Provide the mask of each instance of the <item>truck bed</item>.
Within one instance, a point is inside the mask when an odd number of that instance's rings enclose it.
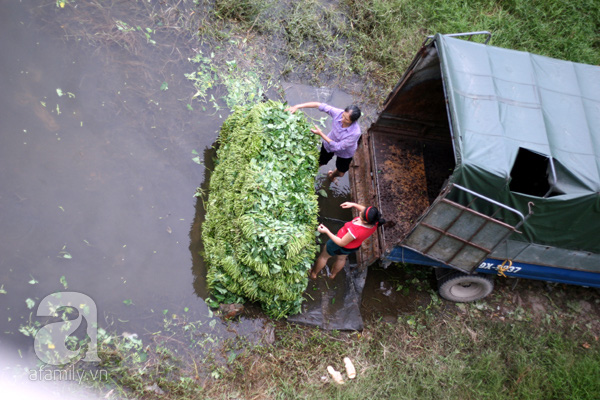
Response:
[[[394,243],[400,242],[409,231],[412,224],[430,204],[427,194],[427,185],[423,152],[423,147],[419,142],[408,140],[396,135],[381,133],[374,133],[374,156],[379,203],[384,218],[395,223],[385,229],[384,241],[386,250],[390,250]]]
[[[368,264],[380,256],[379,249],[387,252],[403,240],[410,231],[413,225],[436,198],[445,181],[452,173],[454,166],[454,157],[448,133],[448,138],[416,136],[413,130],[372,130],[363,139],[355,158],[355,169],[352,176],[355,182],[351,185],[354,191],[353,197],[364,204],[378,205],[384,218],[392,223],[385,225],[379,235],[373,238],[372,243],[366,242],[359,260]]]
[[[401,242],[410,231],[412,226],[436,198],[443,184],[453,171],[454,161],[452,150],[448,143],[418,139],[411,137],[410,132],[397,132],[393,134],[380,132],[373,132],[374,162],[376,171],[378,194],[381,211],[386,219],[395,222],[393,226],[384,228],[384,248],[387,252],[395,245]]]

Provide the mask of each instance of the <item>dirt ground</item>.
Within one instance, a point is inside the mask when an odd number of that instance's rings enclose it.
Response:
[[[593,334],[596,338],[600,338],[600,289],[570,285],[550,283],[532,280],[496,277],[494,290],[486,299],[473,303],[454,303],[441,299],[440,309],[443,316],[463,315],[468,312],[486,318],[501,321],[521,320],[530,321],[535,324],[541,324],[553,318],[559,318],[566,321],[572,321],[573,329],[587,330]],[[432,303],[432,292],[436,292],[436,283],[431,269],[427,267],[411,266],[403,266],[399,264],[393,264],[386,269],[375,267],[370,268],[363,294],[361,314],[366,321],[381,320],[392,323],[423,311]]]

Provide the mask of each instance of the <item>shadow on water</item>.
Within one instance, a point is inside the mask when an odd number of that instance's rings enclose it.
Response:
[[[200,187],[200,196],[196,197],[195,215],[190,234],[190,250],[192,257],[192,273],[194,277],[193,286],[195,293],[201,298],[205,299],[210,295],[207,287],[206,276],[207,270],[203,260],[202,254],[204,250],[202,239],[202,233],[201,228],[205,218],[205,208],[204,203],[207,199],[209,190],[210,172],[214,170],[216,155],[216,145],[208,147],[204,150],[204,163],[205,169],[204,178]]]

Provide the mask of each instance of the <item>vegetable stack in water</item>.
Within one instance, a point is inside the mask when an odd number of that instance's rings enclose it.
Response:
[[[268,101],[250,106],[236,108],[223,124],[218,141],[217,163],[212,173],[202,235],[208,272],[207,280],[213,297],[219,303],[237,303],[245,300],[258,301],[269,316],[279,318],[300,312],[302,297],[308,283],[307,272],[311,267],[317,250],[315,231],[317,224],[318,205],[313,183],[318,169],[318,137],[310,132],[310,126],[302,112],[292,113],[284,111],[284,105],[279,102]]]

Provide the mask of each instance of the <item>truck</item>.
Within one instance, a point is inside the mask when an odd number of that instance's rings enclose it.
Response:
[[[600,288],[600,67],[567,61],[489,45],[490,32],[470,32],[450,35],[438,34],[428,37],[362,137],[349,173],[351,195],[357,203],[377,206],[390,224],[385,225],[363,245],[357,256],[357,264],[364,268],[378,261],[385,265],[393,263],[410,263],[434,268],[440,296],[453,302],[470,302],[484,298],[493,291],[495,277],[531,279]]]

